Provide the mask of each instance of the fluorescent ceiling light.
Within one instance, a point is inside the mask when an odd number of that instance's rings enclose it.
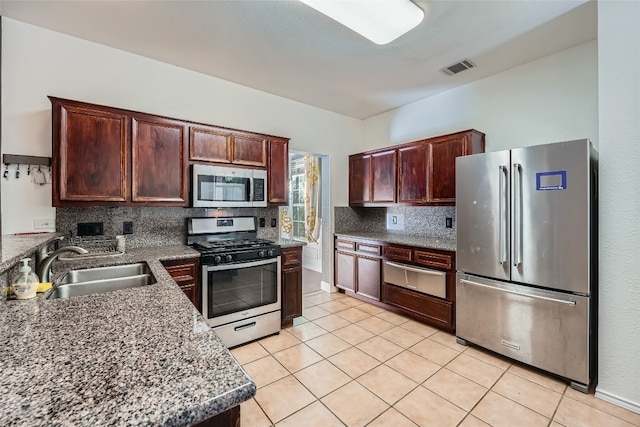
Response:
[[[425,12],[410,0],[299,0],[302,2],[333,19],[377,44],[382,45],[389,43],[418,25],[423,19]]]

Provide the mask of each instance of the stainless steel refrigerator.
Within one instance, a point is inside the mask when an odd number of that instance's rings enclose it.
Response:
[[[460,157],[456,161],[457,272],[456,295],[456,334],[459,343],[472,343],[509,357],[569,379],[573,388],[586,392],[595,377],[597,281],[597,154],[589,140],[584,139]]]

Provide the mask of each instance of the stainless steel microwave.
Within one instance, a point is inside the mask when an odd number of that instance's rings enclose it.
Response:
[[[267,207],[266,195],[267,191],[267,170],[246,169],[224,166],[214,166],[197,164],[193,166],[192,187],[192,207],[207,207],[211,208],[224,207]]]

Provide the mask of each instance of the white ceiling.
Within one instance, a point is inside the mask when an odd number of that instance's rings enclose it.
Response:
[[[597,34],[597,6],[595,1],[540,0],[460,1],[414,0],[425,12],[425,19],[418,27],[388,45],[378,46],[295,0],[231,1],[119,1],[0,0],[0,14],[7,17],[141,55],[345,115],[363,119],[464,84],[471,82],[596,38]],[[437,70],[466,57],[478,66],[449,78]]]

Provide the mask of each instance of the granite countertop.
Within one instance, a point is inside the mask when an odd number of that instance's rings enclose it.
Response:
[[[287,239],[281,238],[277,240],[274,242],[282,248],[299,247],[306,246],[306,242],[291,239]]]
[[[15,265],[18,261],[42,246],[49,243],[54,240],[58,239],[63,234],[59,233],[44,233],[40,234],[16,235],[2,235],[0,241],[0,272],[3,272]]]
[[[406,235],[397,233],[378,233],[356,232],[347,232],[343,233],[335,233],[335,236],[349,238],[363,239],[387,243],[397,244],[432,249],[456,251],[456,240],[434,237],[410,235]]]
[[[0,425],[39,426],[86,426],[103,425],[126,426],[190,426],[233,407],[255,395],[256,386],[166,271],[159,260],[199,256],[198,252],[184,245],[129,250],[121,256],[54,263],[54,281],[69,269],[146,261],[158,283],[152,285],[101,294],[53,300],[39,298],[23,301],[3,301],[0,310],[2,346],[0,350],[0,394],[3,398],[3,409],[0,413]]]

